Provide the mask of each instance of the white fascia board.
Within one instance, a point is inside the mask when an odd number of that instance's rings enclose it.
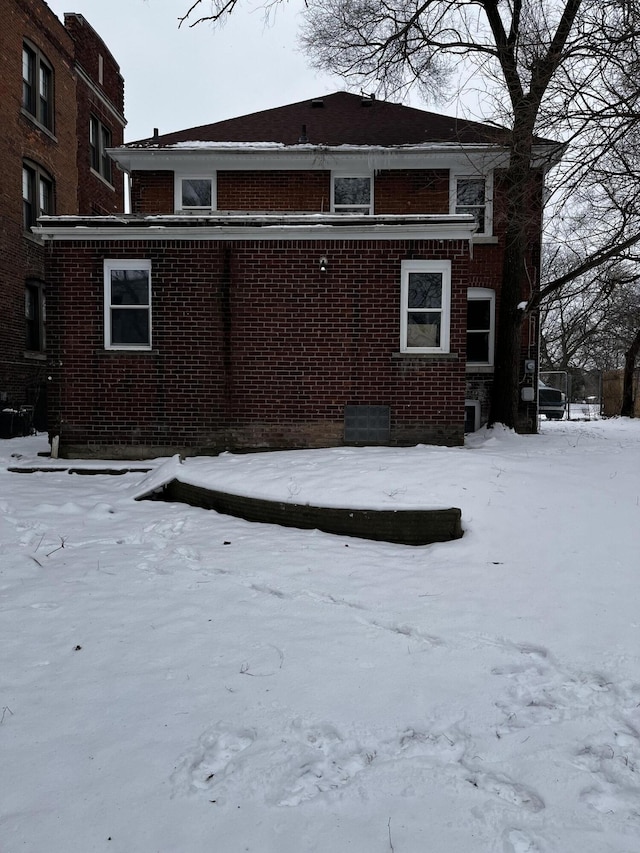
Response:
[[[306,170],[365,169],[372,172],[385,169],[422,169],[453,168],[459,163],[472,163],[480,170],[503,167],[508,164],[508,152],[502,148],[484,145],[430,144],[392,148],[353,146],[324,147],[318,146],[260,147],[242,146],[234,147],[227,145],[217,147],[200,145],[192,147],[130,149],[124,148],[110,148],[108,153],[124,171],[166,170],[186,173],[195,170]]]
[[[253,223],[245,225],[232,223],[218,224],[196,224],[190,226],[156,222],[152,224],[135,223],[118,225],[74,225],[62,222],[44,222],[34,229],[34,233],[46,242],[129,241],[225,241],[320,240],[324,241],[427,240],[458,240],[471,241],[476,225],[472,216],[457,216],[424,218],[416,217],[414,222],[404,217],[402,222],[387,221],[366,223],[336,224],[315,221]]]

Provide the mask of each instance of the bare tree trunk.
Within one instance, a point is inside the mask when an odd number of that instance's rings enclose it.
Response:
[[[625,354],[625,362],[623,380],[623,393],[621,411],[621,416],[634,417],[635,412],[634,407],[633,384],[635,367],[636,360],[640,351],[640,329],[638,329],[631,345]]]
[[[489,415],[489,425],[500,423],[513,429],[517,426],[522,322],[523,312],[517,308],[522,299],[522,284],[525,278],[526,229],[527,193],[529,189],[531,152],[531,134],[528,117],[517,122],[513,131],[510,164],[504,176],[507,201],[507,220],[499,315],[496,333],[496,360]]]

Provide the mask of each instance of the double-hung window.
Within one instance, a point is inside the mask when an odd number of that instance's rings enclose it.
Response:
[[[36,164],[26,160],[23,164],[22,175],[23,223],[24,230],[28,231],[37,224],[38,216],[54,214],[54,203],[53,182],[50,176]]]
[[[401,273],[401,351],[409,353],[448,353],[450,345],[450,308],[451,286],[451,261],[410,260],[402,262]]]
[[[488,288],[468,288],[467,295],[467,333],[466,337],[467,357],[467,365],[474,367],[492,367],[494,363],[495,309],[495,291]]]
[[[89,135],[90,159],[91,168],[109,183],[112,184],[112,162],[106,150],[111,147],[112,141],[111,131],[105,126],[95,116],[90,116]]]
[[[185,211],[211,211],[214,207],[214,183],[212,177],[180,177],[176,189],[180,203],[178,208]]]
[[[490,233],[491,227],[487,180],[484,176],[477,175],[473,176],[455,175],[454,180],[453,190],[454,210],[455,214],[469,214],[475,217],[477,225],[476,235],[485,235]]]
[[[31,280],[26,282],[25,289],[25,347],[27,351],[34,353],[42,352],[46,349],[45,334],[45,325],[46,317],[44,284],[39,281]]]
[[[104,269],[105,349],[144,350],[151,350],[151,260],[128,260],[104,260]]]
[[[341,212],[355,214],[371,214],[373,210],[373,183],[371,175],[359,176],[333,175],[332,184],[332,212]]]
[[[24,42],[22,52],[22,106],[24,110],[28,114],[46,129],[53,131],[53,71],[51,66],[37,48],[33,45]]]

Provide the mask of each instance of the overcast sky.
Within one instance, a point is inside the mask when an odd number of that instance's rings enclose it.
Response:
[[[125,142],[152,136],[154,126],[164,133],[200,125],[325,94],[346,88],[339,78],[319,74],[310,69],[303,54],[296,49],[296,33],[302,0],[289,0],[278,9],[275,23],[265,27],[264,14],[258,3],[245,3],[223,28],[215,29],[205,23],[193,28],[178,27],[178,16],[188,8],[190,0],[46,0],[51,9],[62,20],[65,12],[81,13],[104,40],[119,64],[125,81],[125,109],[128,125],[125,131]]]

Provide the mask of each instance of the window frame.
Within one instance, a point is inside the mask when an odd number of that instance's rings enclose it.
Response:
[[[176,174],[174,184],[174,204],[176,212],[180,212],[201,214],[217,210],[217,187],[216,174],[190,174]],[[209,207],[203,206],[183,206],[182,199],[183,199],[182,188],[183,181],[191,181],[209,181],[211,186],[211,204]]]
[[[476,230],[474,237],[493,236],[493,172],[484,173],[468,171],[470,172],[452,172],[450,178],[450,213],[459,215],[467,212],[473,215],[472,209],[479,205],[458,205],[458,182],[466,180],[484,180],[484,186],[484,226],[483,230]],[[469,208],[466,212],[464,207]]]
[[[490,288],[476,287],[469,287],[467,290],[467,303],[471,301],[489,301],[490,322],[489,329],[481,329],[469,330],[467,321],[466,335],[468,340],[468,335],[473,333],[482,334],[489,333],[488,344],[488,361],[472,361],[467,358],[467,367],[472,369],[477,368],[489,368],[493,369],[495,362],[495,317],[496,291]]]
[[[40,216],[55,214],[55,186],[52,176],[37,163],[30,160],[22,160],[22,186],[23,230],[29,234],[36,224]],[[42,205],[42,190],[46,186],[49,202],[48,207]],[[30,199],[25,194],[25,185],[27,181],[30,189]],[[27,204],[29,207],[29,213],[27,213]]]
[[[370,172],[331,172],[331,191],[330,204],[332,213],[347,213],[353,215],[373,215],[374,211],[374,175]],[[335,187],[336,181],[343,179],[369,179],[370,196],[368,205],[337,205],[335,201]]]
[[[26,279],[25,284],[25,352],[32,354],[41,354],[46,352],[46,290],[44,282],[36,279]],[[34,310],[34,317],[29,317],[30,296]],[[31,346],[34,342],[37,346]],[[34,330],[32,335],[30,330]]]
[[[401,262],[401,311],[400,334],[400,353],[419,354],[450,354],[451,290],[451,260],[407,260]],[[440,308],[417,309],[409,307],[409,278],[411,273],[440,273],[442,277],[441,304]],[[413,347],[408,345],[407,341],[409,324],[408,319],[409,313],[432,313],[439,310],[440,314],[440,346],[428,347]]]
[[[103,260],[104,302],[104,350],[119,351],[150,351],[152,347],[152,292],[151,259],[113,259],[109,258]],[[146,270],[148,278],[148,300],[145,306],[134,304],[129,306],[113,305],[111,299],[111,272],[120,270]],[[112,343],[112,312],[113,308],[136,310],[146,308],[148,315],[148,342],[143,344]]]
[[[89,141],[90,167],[93,172],[104,180],[111,186],[113,186],[113,162],[107,152],[108,148],[112,147],[112,130],[107,126],[95,115],[91,114],[89,121]]]
[[[55,92],[53,67],[38,47],[28,40],[23,40],[22,47],[22,110],[27,116],[41,127],[52,134],[54,130],[54,96]],[[29,76],[25,76],[25,57],[30,71]],[[42,84],[43,78],[46,82],[44,93]]]

